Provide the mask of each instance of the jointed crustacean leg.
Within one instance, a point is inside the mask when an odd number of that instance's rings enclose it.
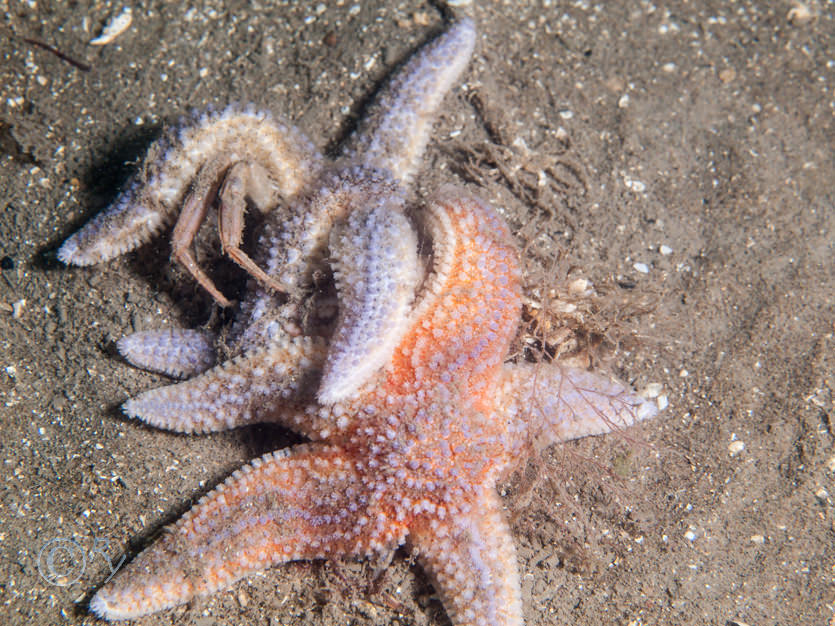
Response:
[[[219,197],[219,216],[218,225],[220,241],[224,252],[242,268],[259,281],[276,292],[282,293],[286,290],[254,262],[240,247],[242,241],[247,197],[261,211],[268,211],[275,205],[277,198],[275,187],[263,167],[252,163],[239,162],[230,167],[221,186]]]
[[[232,216],[239,210],[241,221],[247,195],[262,211],[276,207],[280,199],[289,203],[322,169],[322,158],[306,137],[293,127],[265,113],[248,108],[231,107],[219,113],[209,113],[168,134],[150,148],[146,160],[135,179],[113,204],[65,241],[58,252],[58,257],[67,264],[84,266],[106,261],[134,249],[148,240],[177,217],[174,240],[174,255],[215,299],[225,305],[230,304],[198,266],[189,247],[212,201],[216,198],[227,173],[240,189],[240,198],[232,203],[226,196],[226,203],[235,208],[221,211]],[[265,274],[244,256],[236,243],[237,217],[227,218],[225,247],[236,261],[257,278],[272,287],[278,286],[274,280],[264,281]]]
[[[207,164],[208,175],[201,172],[196,184],[186,197],[171,236],[172,255],[221,306],[230,306],[231,302],[221,293],[212,280],[199,265],[194,256],[192,245],[211,204],[218,198],[219,204],[219,215],[218,224],[220,241],[224,252],[249,274],[273,290],[283,294],[284,290],[278,282],[268,276],[240,247],[242,241],[247,198],[251,199],[257,208],[263,212],[271,210],[277,203],[279,198],[276,187],[263,167],[245,162],[237,162],[230,166],[219,178],[212,176],[220,169],[213,163]]]
[[[175,260],[182,264],[192,276],[220,305],[226,307],[232,303],[219,291],[212,280],[203,270],[196,261],[192,248],[192,244],[201,224],[205,218],[208,209],[208,205],[214,195],[213,190],[200,189],[201,185],[196,189],[190,192],[184,202],[171,236],[172,256]]]

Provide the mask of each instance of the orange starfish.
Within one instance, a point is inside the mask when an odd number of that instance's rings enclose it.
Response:
[[[152,424],[177,431],[219,430],[257,421],[277,421],[309,437],[312,442],[264,456],[238,472],[214,490],[95,595],[91,610],[109,619],[127,619],[150,613],[223,589],[250,573],[290,560],[378,554],[408,541],[434,580],[453,625],[522,625],[521,595],[513,545],[494,486],[537,447],[625,426],[655,414],[654,406],[630,393],[623,385],[588,372],[549,364],[503,364],[520,319],[520,273],[517,254],[506,224],[489,205],[459,189],[447,188],[426,208],[425,227],[432,242],[432,266],[419,292],[405,332],[385,366],[361,385],[353,397],[328,406],[315,402],[315,384],[304,383],[324,367],[325,346],[302,336],[231,361],[189,381],[144,394],[129,402],[125,410]]]

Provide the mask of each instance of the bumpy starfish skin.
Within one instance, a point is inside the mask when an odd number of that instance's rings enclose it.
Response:
[[[186,249],[191,239],[181,234],[195,230],[209,205],[219,195],[221,232],[233,222],[223,214],[232,204],[242,208],[246,198],[267,214],[252,267],[236,259],[260,281],[248,293],[227,346],[234,355],[301,332],[302,302],[307,296],[314,271],[322,267],[328,252],[337,276],[340,312],[319,399],[330,403],[349,396],[385,362],[405,329],[402,323],[421,275],[409,248],[417,245],[411,228],[405,228],[406,187],[416,171],[440,103],[468,63],[475,44],[475,26],[470,19],[462,19],[417,54],[382,92],[337,162],[328,165],[299,131],[266,113],[232,107],[223,112],[207,114],[153,145],[138,178],[112,206],[67,240],[58,252],[59,258],[68,264],[87,265],[111,259],[149,240],[184,207],[174,230],[174,253],[221,304],[228,303]],[[127,357],[133,363],[159,371],[181,372],[178,351],[192,347],[181,342],[185,337],[171,336],[168,351],[149,341],[136,341]],[[330,233],[335,225],[350,218],[359,210],[368,232],[354,231],[354,243]],[[282,297],[263,287],[263,278],[284,292]],[[395,228],[406,238],[389,246]],[[158,362],[167,352],[175,361]]]
[[[171,221],[195,181],[202,187],[220,179],[224,171],[233,164],[242,160],[260,164],[266,171],[265,179],[275,184],[270,193],[261,193],[262,209],[266,210],[276,205],[280,197],[294,197],[322,167],[322,158],[307,139],[296,129],[273,118],[270,114],[249,108],[231,107],[220,113],[211,112],[200,116],[164,137],[151,148],[142,169],[111,207],[97,216],[66,241],[57,254],[64,263],[85,266],[109,260],[136,248],[147,241]]]
[[[178,329],[167,329],[156,331],[141,331],[122,338],[117,343],[118,351],[134,366],[180,378],[186,378],[204,372],[215,364],[216,357],[214,343],[214,338],[210,333],[198,330]]]
[[[502,364],[520,319],[520,272],[516,251],[506,225],[490,206],[456,188],[447,188],[427,207],[425,225],[432,244],[433,263],[406,323],[407,328],[386,365],[361,386],[355,398],[328,405],[317,404],[310,385],[301,384],[292,368],[307,360],[306,372],[321,367],[327,357],[322,345],[302,337],[290,339],[273,354],[254,352],[189,381],[145,394],[127,404],[129,412],[150,423],[177,431],[217,430],[261,420],[278,421],[308,436],[313,442],[266,455],[235,474],[206,497],[95,595],[91,610],[110,619],[128,619],[160,610],[227,587],[251,572],[291,560],[378,554],[407,541],[435,581],[449,617],[456,626],[521,626],[520,587],[511,537],[494,487],[497,482],[526,459],[536,446],[626,426],[655,413],[653,407],[630,393],[623,385],[590,373],[550,364]]]
[[[224,588],[249,573],[289,560],[377,554],[408,542],[434,580],[453,625],[518,626],[522,623],[520,588],[512,541],[494,484],[541,446],[630,425],[655,411],[620,384],[583,371],[546,364],[503,364],[520,318],[519,264],[507,226],[490,207],[460,189],[445,188],[421,211],[410,211],[406,188],[415,173],[440,102],[468,63],[476,38],[472,21],[462,19],[413,58],[382,93],[340,158],[328,164],[298,131],[266,114],[237,108],[207,115],[153,146],[138,179],[113,206],[64,243],[58,255],[66,262],[81,265],[107,260],[144,242],[182,209],[175,231],[175,247],[187,245],[201,218],[216,196],[220,201],[221,229],[238,227],[222,214],[247,200],[266,213],[252,268],[241,263],[254,277],[225,347],[235,356],[214,367],[214,338],[194,330],[137,332],[119,342],[119,350],[132,364],[191,379],[144,393],[124,403],[124,412],[154,426],[183,433],[213,432],[260,422],[277,422],[311,439],[309,443],[265,456],[232,475],[97,592],[90,607],[107,619],[126,619],[151,613]],[[306,326],[312,280],[327,258],[333,271],[340,313],[330,342]],[[418,253],[418,230],[431,248],[431,268]],[[286,293],[280,297],[266,288],[260,270]],[[206,288],[211,282],[193,266],[191,271]]]

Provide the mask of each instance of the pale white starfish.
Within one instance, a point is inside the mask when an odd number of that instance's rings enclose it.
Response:
[[[218,114],[208,114],[166,136],[152,147],[136,179],[114,204],[68,239],[57,254],[67,264],[86,265],[105,261],[141,245],[177,216],[172,237],[173,256],[222,304],[230,304],[195,261],[190,245],[211,203],[219,201],[219,234],[224,250],[264,286],[250,290],[232,337],[232,353],[239,353],[285,334],[299,334],[300,305],[313,272],[329,252],[340,302],[339,316],[319,394],[322,402],[333,402],[350,394],[385,362],[404,330],[403,324],[422,273],[414,259],[417,239],[405,215],[407,187],[416,172],[441,100],[467,65],[476,40],[473,21],[464,18],[416,55],[380,94],[358,130],[335,163],[327,163],[298,130],[266,113],[232,107]],[[125,358],[142,367],[189,376],[205,367],[213,338],[190,331],[147,333],[119,344]],[[256,253],[265,258],[259,265],[239,248],[247,200],[268,215]],[[287,303],[273,292],[283,292],[291,300]],[[338,222],[348,222],[347,227],[332,228]]]

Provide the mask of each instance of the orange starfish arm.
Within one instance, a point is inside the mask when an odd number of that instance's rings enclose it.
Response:
[[[433,244],[433,272],[425,281],[419,303],[412,316],[412,327],[393,355],[388,382],[390,392],[395,390],[412,392],[433,379],[445,385],[456,381],[462,396],[489,403],[493,383],[508,349],[509,343],[518,321],[521,306],[517,252],[507,225],[489,204],[459,188],[447,185],[428,205],[427,225]]]
[[[225,588],[246,575],[278,563],[294,560],[363,554],[383,542],[397,543],[403,536],[381,536],[367,512],[368,499],[361,477],[350,459],[339,447],[316,444],[299,445],[287,453],[277,452],[269,454],[236,472],[226,481],[205,497],[188,513],[165,532],[162,538],[135,558],[119,575],[100,589],[91,602],[91,610],[108,619],[130,619],[171,607]]]
[[[433,520],[411,527],[408,542],[419,552],[421,564],[433,578],[445,608],[454,626],[519,626],[523,625],[520,586],[511,534],[503,517],[499,497],[491,487],[481,491],[466,511],[443,520]]]
[[[315,418],[302,418],[301,407],[310,404],[326,354],[326,347],[322,341],[302,337],[275,342],[266,348],[251,351],[225,362],[201,375],[183,382],[147,391],[127,401],[122,407],[125,413],[158,428],[185,433],[203,433],[221,431],[253,423],[274,422],[281,424],[313,439],[318,439]]]

